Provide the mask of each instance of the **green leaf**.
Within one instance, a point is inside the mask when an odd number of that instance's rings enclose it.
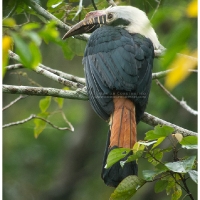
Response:
[[[153,149],[162,143],[166,137],[160,137],[157,141],[153,146],[152,149]]]
[[[12,37],[13,37],[16,48],[16,51],[20,58],[23,65],[25,65],[27,67],[32,68],[31,61],[32,63],[32,55],[28,45],[19,35],[15,33],[11,33]]]
[[[35,29],[40,28],[40,24],[38,23],[29,23],[22,26],[22,31],[32,30]]]
[[[171,200],[176,200],[180,199],[181,195],[182,195],[182,191],[180,185],[176,184],[175,185],[175,189],[173,194],[172,192],[172,196]]]
[[[63,98],[55,97],[54,99],[57,104],[58,104],[59,108],[62,108],[63,107],[64,99]]]
[[[136,176],[131,176],[133,175],[126,177],[118,186],[111,195],[110,200],[127,200],[131,198],[137,191],[140,188],[147,182],[143,180]]]
[[[170,177],[168,178],[167,176],[168,180],[168,184],[166,188],[166,192],[168,196],[171,192],[171,191],[175,186],[175,182],[174,178]]]
[[[14,19],[12,18],[7,18],[3,19],[3,26],[12,27],[16,26],[16,23]]]
[[[154,189],[156,194],[157,193],[162,192],[164,190],[165,190],[168,184],[168,181],[166,180],[158,180],[156,183]]]
[[[48,108],[51,102],[51,97],[49,96],[46,97],[40,100],[39,105],[40,109],[43,114],[44,111],[45,113]]]
[[[128,156],[127,160],[123,161],[120,161],[120,165],[123,167],[125,163],[131,162],[138,159],[139,158],[143,155],[143,150],[140,150],[135,153],[133,153],[133,155]]]
[[[36,67],[41,61],[41,54],[39,49],[37,45],[34,41],[30,41],[30,42],[27,41],[18,34],[14,33],[11,33],[12,37],[13,37],[16,48],[16,51],[19,56],[22,63],[25,67],[31,68],[31,69]],[[27,36],[27,34],[25,33],[23,34]]]
[[[57,30],[56,26],[56,22],[54,21],[50,21],[49,23],[45,25],[45,26],[39,33],[39,34],[43,39],[46,43],[51,42],[49,41],[55,42],[59,42],[59,32]]]
[[[153,180],[156,176],[165,172],[168,170],[167,167],[166,168],[163,164],[159,164],[157,165],[155,170],[143,170],[142,172],[143,176],[146,181],[153,181]]]
[[[34,119],[34,125],[35,123],[34,132],[34,137],[37,138],[41,132],[45,129],[46,125],[46,122],[44,120],[38,119]],[[46,112],[44,113],[44,112],[37,115],[37,116],[42,118],[47,119],[47,118],[49,115],[50,114]]]
[[[198,172],[195,170],[189,170],[188,173],[191,179],[197,184],[198,184]]]
[[[138,142],[136,142],[133,147],[133,151],[134,155],[137,151],[144,151],[145,148],[146,147]]]
[[[186,173],[191,170],[194,164],[194,162],[196,158],[196,156],[191,156],[186,159],[182,161],[173,162],[167,163],[165,165],[168,169],[174,172],[181,173]]]
[[[170,37],[166,47],[167,49],[164,57],[161,61],[161,63],[164,69],[167,69],[170,64],[176,56],[177,52],[179,52],[183,50],[184,49],[191,34],[192,27],[190,23],[186,22],[182,23],[180,23],[173,29],[173,33],[170,34]]]
[[[42,58],[41,57],[40,49],[38,47],[34,42],[30,42],[29,44],[29,48],[32,56],[31,67],[32,68],[34,68],[38,66],[41,61]]]
[[[181,145],[197,145],[198,143],[198,138],[195,136],[186,136],[188,137],[183,137],[183,138],[180,142]]]
[[[25,36],[29,38],[30,38],[31,42],[32,41],[38,46],[41,44],[42,40],[40,36],[34,31],[24,31],[23,34],[23,36]]]
[[[156,164],[156,168],[155,166],[157,172],[160,173],[166,172],[168,169],[164,164],[161,163],[157,165]]]
[[[85,49],[86,45],[86,41],[78,40],[74,38],[70,37],[72,38],[68,38],[67,41],[68,44],[70,49],[77,55],[79,56],[83,56],[84,54]]]
[[[153,140],[158,139],[162,137],[166,137],[171,134],[173,134],[171,133],[175,130],[171,127],[167,126],[162,126],[158,125],[156,126],[155,126],[154,130],[148,131],[146,134],[145,140]]]
[[[121,159],[125,157],[131,150],[127,148],[116,148],[112,150],[111,150],[108,155],[106,167],[105,165],[105,168],[109,168],[110,167]]]
[[[64,55],[66,59],[71,60],[74,58],[75,54],[74,53],[69,47],[67,42],[63,42],[62,48]]]
[[[54,5],[59,4],[63,2],[63,0],[48,0],[47,5],[47,7],[52,7]]]
[[[161,161],[163,156],[163,151],[162,153],[161,149],[157,148],[158,149],[154,149],[150,151],[151,152],[146,154],[146,158],[148,158],[148,162],[155,166],[159,164],[159,161]]]
[[[157,171],[153,170],[143,170],[142,172],[144,179],[144,180],[149,181],[153,181],[154,177],[158,175],[159,173]]]

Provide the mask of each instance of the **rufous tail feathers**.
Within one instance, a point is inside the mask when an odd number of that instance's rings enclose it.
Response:
[[[138,169],[138,167],[135,160],[127,163],[125,163],[123,167],[120,165],[120,161],[124,161],[126,160],[128,156],[132,154],[132,151],[125,157],[113,165],[109,168],[105,168],[107,158],[110,151],[116,148],[129,148],[131,149],[137,140],[136,123],[135,114],[135,106],[133,102],[128,99],[124,97],[115,97],[113,98],[114,106],[114,111],[110,119],[110,129],[108,133],[108,137],[105,151],[104,156],[101,176],[104,181],[108,186],[117,187],[120,182],[125,178],[130,175],[137,175]]]
[[[116,97],[113,99],[114,105],[114,113],[112,114],[110,124],[111,128],[110,147],[111,149],[114,145],[115,146],[126,148],[132,148],[135,143],[137,140],[136,120],[135,117],[135,106],[133,102],[128,99],[124,97]]]

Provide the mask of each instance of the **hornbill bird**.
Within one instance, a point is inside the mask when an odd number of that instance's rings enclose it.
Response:
[[[105,168],[107,158],[110,151],[116,148],[132,148],[137,140],[137,135],[136,126],[141,119],[145,110],[147,103],[151,85],[154,54],[154,49],[158,49],[162,46],[159,42],[156,34],[154,30],[151,26],[150,22],[145,13],[137,8],[130,6],[115,6],[102,10],[98,10],[90,12],[86,15],[84,19],[75,25],[64,35],[63,39],[82,33],[92,33],[87,44],[84,55],[83,62],[86,80],[86,84],[90,103],[95,112],[103,119],[109,123],[109,129],[101,176],[105,183],[110,186],[117,187],[120,182],[126,177],[130,175],[137,175],[138,167],[135,161],[125,163],[122,169],[119,161],[109,168]],[[127,156],[122,159],[127,160]]]

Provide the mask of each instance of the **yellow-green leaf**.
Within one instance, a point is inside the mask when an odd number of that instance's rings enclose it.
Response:
[[[64,107],[63,106],[64,100],[65,99],[56,97],[53,99],[55,100],[59,107],[60,108]]]
[[[190,74],[189,70],[192,69],[194,69],[197,65],[197,50],[192,51],[194,52],[188,52],[190,51],[186,50],[181,53],[184,54],[188,55],[192,57],[190,57],[186,56],[177,56],[173,62],[171,64],[169,68],[170,69],[174,69],[168,74],[167,74],[165,82],[165,86],[171,90],[184,80],[185,80],[188,75]]]
[[[157,193],[161,192],[166,189],[166,188],[168,184],[168,180],[158,180],[155,185],[154,189],[155,193]]]
[[[153,145],[152,149],[153,149],[163,142],[166,137],[162,137],[158,138],[157,142]]]
[[[14,19],[12,18],[7,18],[3,20],[3,26],[12,27],[16,26],[16,23]]]
[[[192,1],[188,4],[186,12],[188,17],[195,18],[198,16],[198,5],[197,0],[194,0]]]
[[[109,168],[110,167],[117,162],[123,158],[127,155],[128,155],[128,154],[131,150],[127,148],[116,148],[112,150],[111,150],[108,155],[106,167],[105,165],[105,168]]]
[[[12,48],[12,42],[13,44],[12,39],[10,36],[4,36],[2,42],[2,46],[3,62],[3,74],[4,76],[6,72],[6,68],[5,68],[8,63],[8,50]]]
[[[51,97],[49,96],[46,97],[40,100],[39,105],[40,109],[42,112],[46,112],[46,111],[48,108],[51,102]]]
[[[31,68],[34,68],[38,66],[42,59],[41,55],[40,50],[37,45],[33,42],[32,41],[29,43],[29,47],[32,57]]]
[[[38,23],[29,23],[22,26],[22,31],[32,30],[35,29],[40,28],[40,24]]]
[[[176,182],[174,192],[172,195],[172,196],[171,200],[176,200],[180,199],[180,198],[182,194],[182,190],[180,186],[180,184],[179,186]]]
[[[45,129],[46,125],[46,122],[44,120],[40,119],[34,119],[34,125],[35,123],[34,132],[34,137],[37,138],[41,132]],[[44,119],[48,119],[47,118],[49,114],[46,112],[45,113],[41,113],[36,116],[40,117]]]
[[[140,188],[146,183],[146,181],[136,176],[132,175],[127,177],[118,185],[118,186],[112,194],[110,198],[110,200],[129,200],[137,191]]]

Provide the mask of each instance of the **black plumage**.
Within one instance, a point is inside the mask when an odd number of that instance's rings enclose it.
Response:
[[[148,101],[149,92],[150,92],[152,68],[153,68],[154,48],[151,40],[137,33],[131,34],[123,28],[110,26],[103,26],[93,32],[90,37],[86,48],[83,61],[86,79],[86,83],[90,102],[93,108],[98,115],[105,120],[108,120],[113,111],[113,95],[126,96],[136,105],[136,121],[138,123],[143,115],[145,109]]]

